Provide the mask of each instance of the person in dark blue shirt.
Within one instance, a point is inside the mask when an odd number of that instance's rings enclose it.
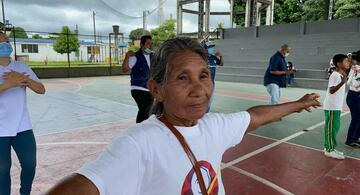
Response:
[[[131,51],[127,52],[125,58],[123,62],[122,67],[123,72],[128,72],[131,68],[131,74],[130,72],[131,80],[131,94],[135,101],[139,109],[136,120],[136,123],[140,123],[148,118],[150,114],[150,109],[153,103],[153,98],[151,94],[148,89],[147,82],[149,78],[149,73],[151,61],[153,53],[152,49],[152,37],[148,35],[141,36],[140,42],[141,48],[135,53]]]
[[[264,85],[266,88],[268,92],[271,97],[270,102],[270,104],[278,104],[280,97],[280,88],[285,88],[286,86],[286,75],[293,74],[295,70],[287,70],[287,64],[285,60],[285,57],[289,55],[291,48],[286,44],[285,44],[281,46],[280,50],[275,53],[270,59],[269,65],[265,73],[264,80]]]
[[[215,48],[215,44],[211,42],[205,42],[204,47],[207,51],[208,55],[208,61],[211,75],[211,79],[213,84],[213,92],[215,88],[215,81],[216,67],[219,66],[223,66],[223,56],[221,53],[217,52]],[[211,102],[213,101],[210,101],[209,106],[207,112],[211,111],[210,110]],[[212,95],[213,97],[213,93],[212,91]],[[212,97],[211,100],[213,99]]]

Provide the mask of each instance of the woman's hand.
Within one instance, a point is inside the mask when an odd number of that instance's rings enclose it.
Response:
[[[18,86],[27,86],[29,81],[29,75],[24,74],[26,73],[21,73],[14,71],[10,71],[12,72],[8,72],[4,73],[3,78],[5,81],[4,85],[5,84],[9,85],[10,88]]]

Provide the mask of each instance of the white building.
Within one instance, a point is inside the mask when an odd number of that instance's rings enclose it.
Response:
[[[56,52],[53,48],[53,44],[55,43],[55,40],[47,39],[32,39],[16,38],[16,54],[19,60],[32,61],[40,61],[42,62],[46,60],[51,61],[67,61],[67,54],[60,54]],[[109,44],[105,43],[100,43],[95,45],[94,43],[90,41],[80,40],[80,47],[78,53],[74,52],[70,53],[70,60],[73,61],[96,62],[104,62],[108,61],[109,57]],[[11,44],[15,49],[13,39],[9,39]],[[113,58],[115,56],[112,52]]]

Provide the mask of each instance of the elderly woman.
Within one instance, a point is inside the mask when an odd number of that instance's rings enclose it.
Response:
[[[212,84],[209,67],[207,63],[207,55],[199,43],[189,38],[176,38],[165,42],[154,55],[150,71],[150,79],[148,83],[149,88],[156,101],[153,110],[153,115],[145,121],[130,128],[126,133],[115,139],[97,159],[81,168],[78,172],[66,179],[53,188],[48,194],[111,194],[118,195],[149,194],[153,195],[174,194],[201,194],[206,195],[225,194],[220,172],[220,167],[223,153],[228,149],[241,141],[245,133],[253,130],[260,126],[268,123],[295,112],[299,112],[305,109],[310,111],[311,107],[320,106],[317,94],[309,94],[297,101],[271,106],[257,106],[242,112],[230,114],[205,113],[209,103],[212,90]]]

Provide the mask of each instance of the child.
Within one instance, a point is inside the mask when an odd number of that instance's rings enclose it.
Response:
[[[294,73],[291,73],[292,74],[287,75],[288,86],[292,86],[291,85],[294,79]],[[287,64],[287,69],[291,71],[292,70],[294,71],[292,72],[296,72],[296,70],[292,62],[288,61]]]
[[[336,138],[340,128],[340,115],[342,110],[345,93],[345,84],[348,78],[346,73],[349,68],[349,64],[348,57],[343,54],[338,54],[333,57],[333,63],[337,70],[333,71],[329,78],[328,88],[324,102],[325,122],[325,133],[324,152],[325,156],[332,158],[339,159],[343,159],[345,158],[343,153],[336,150],[337,143]]]
[[[30,194],[35,173],[36,161],[36,145],[34,136],[30,122],[26,101],[26,89],[28,88],[37,93],[41,94],[45,93],[45,88],[33,72],[28,66],[21,62],[11,60],[10,56],[13,50],[11,45],[8,43],[8,39],[5,33],[0,32],[0,195],[9,195],[11,187],[11,178],[10,174],[11,164],[11,146],[17,154],[21,167],[21,173],[20,178],[21,182],[21,186],[19,194],[26,195]]]

